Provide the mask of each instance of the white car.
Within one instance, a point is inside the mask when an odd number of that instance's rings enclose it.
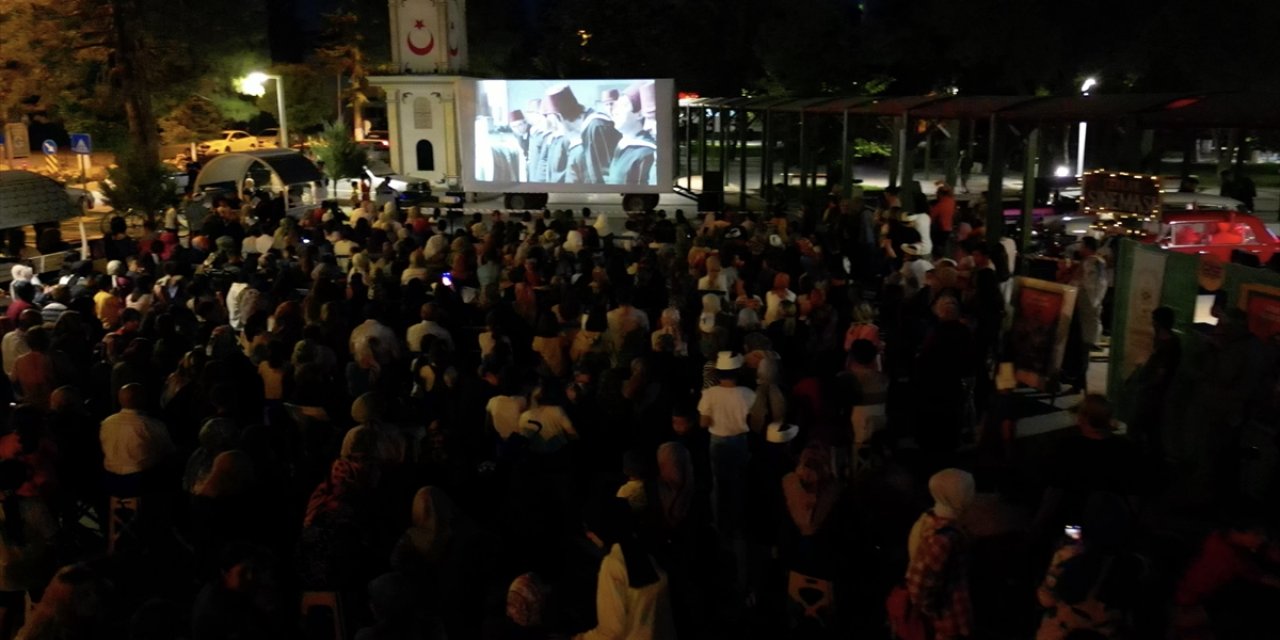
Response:
[[[1231,211],[1244,212],[1242,201],[1227,197],[1200,192],[1175,192],[1162,193],[1162,209],[1166,212],[1175,212],[1189,210],[1214,211]]]
[[[210,140],[202,142],[198,145],[198,153],[203,156],[234,152],[241,152],[259,148],[260,144],[258,138],[244,131],[238,130],[224,130],[220,138]]]

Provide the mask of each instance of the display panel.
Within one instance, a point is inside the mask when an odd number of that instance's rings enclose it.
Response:
[[[473,126],[464,130],[465,158],[472,190],[502,192],[648,193],[666,191],[670,185],[673,137],[671,133],[672,81],[659,79],[617,80],[481,80],[476,82]]]

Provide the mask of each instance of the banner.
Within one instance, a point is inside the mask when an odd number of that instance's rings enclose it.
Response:
[[[1201,265],[1200,256],[1165,251],[1158,247],[1125,239],[1120,241],[1116,255],[1116,277],[1112,320],[1107,391],[1113,402],[1117,416],[1124,420],[1131,420],[1134,387],[1141,365],[1149,358],[1153,348],[1153,330],[1151,312],[1162,305],[1173,309],[1175,318],[1175,333],[1184,338],[1192,334]]]
[[[1112,365],[1120,365],[1120,375],[1127,379],[1138,367],[1150,357],[1154,346],[1154,329],[1150,320],[1152,312],[1160,306],[1167,254],[1156,251],[1137,251],[1134,255],[1130,274],[1131,284],[1128,291],[1126,308],[1131,321],[1126,324],[1123,336],[1123,359],[1111,358]]]
[[[1160,215],[1161,195],[1159,178],[1154,176],[1143,176],[1100,170],[1088,173],[1082,176],[1082,207],[1084,212],[1100,215],[1111,214],[1146,216]]]
[[[1014,315],[1010,337],[1017,382],[1043,390],[1055,378],[1061,366],[1077,293],[1076,287],[1026,277],[1015,278]]]

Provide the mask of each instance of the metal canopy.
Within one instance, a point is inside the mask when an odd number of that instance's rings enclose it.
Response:
[[[1117,120],[1161,107],[1186,96],[1186,94],[1102,94],[1093,96],[1049,97],[1004,109],[997,115],[1001,120],[1016,121],[1064,122]]]
[[[1153,110],[1141,114],[1138,119],[1144,128],[1208,128],[1212,127],[1258,129],[1280,129],[1280,93],[1236,93],[1201,95],[1176,99]]]
[[[934,102],[951,99],[951,96],[909,96],[907,97],[898,97],[880,98],[864,104],[855,106],[847,109],[847,113],[859,115],[900,116],[907,112]]]
[[[73,217],[80,214],[79,210],[72,202],[63,185],[54,179],[33,172],[17,170],[0,171],[0,230],[22,225]]]
[[[957,96],[931,103],[911,109],[910,115],[914,117],[943,120],[958,119],[983,119],[1014,106],[1027,104],[1040,99],[1028,96]]]
[[[874,98],[866,96],[858,96],[854,97],[839,97],[810,107],[806,110],[813,113],[842,114],[851,108],[872,102]]]
[[[795,99],[770,107],[771,110],[777,112],[791,112],[796,113],[810,111],[809,107],[832,101],[832,97],[820,97],[818,98]]]
[[[295,150],[269,149],[237,153],[222,154],[208,161],[197,176],[194,188],[198,192],[202,186],[230,182],[234,182],[238,188],[254,164],[261,164],[267,167],[280,184],[285,186],[324,181],[324,176],[315,163]]]

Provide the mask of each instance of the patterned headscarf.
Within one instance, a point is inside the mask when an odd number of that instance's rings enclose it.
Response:
[[[536,627],[541,626],[545,599],[545,587],[537,576],[532,573],[526,573],[517,577],[510,586],[507,594],[506,609],[507,616],[517,625],[523,627]]]
[[[304,519],[304,526],[311,526],[317,518],[323,515],[341,513],[346,506],[345,501],[350,494],[363,489],[372,488],[376,483],[377,474],[375,466],[355,460],[339,458],[333,462],[329,479],[316,487],[309,500]]]

